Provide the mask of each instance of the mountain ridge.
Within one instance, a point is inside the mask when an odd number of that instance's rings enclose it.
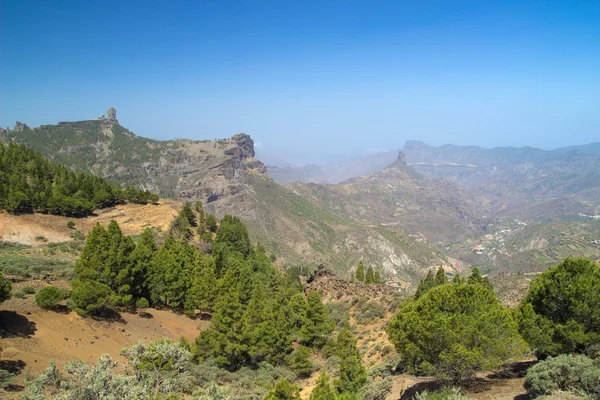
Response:
[[[76,169],[89,171],[107,178],[138,185],[166,197],[184,200],[202,200],[206,210],[219,216],[230,214],[242,217],[253,237],[280,258],[280,262],[288,265],[312,268],[322,262],[344,274],[349,274],[360,260],[382,270],[391,283],[408,286],[419,279],[426,269],[447,264],[445,257],[436,250],[397,230],[333,214],[277,184],[267,175],[265,165],[255,158],[253,141],[248,135],[238,134],[229,139],[210,141],[196,141],[184,139],[162,142],[137,136],[119,124],[116,118],[69,122],[30,129],[24,123],[17,129],[2,134],[2,141],[13,141],[25,144],[47,156]]]

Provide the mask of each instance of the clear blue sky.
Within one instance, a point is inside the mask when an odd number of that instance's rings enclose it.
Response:
[[[309,161],[333,160],[374,150],[400,148],[406,139],[419,139],[431,144],[528,145],[546,148],[600,141],[600,1],[457,1],[357,1],[259,0],[139,1],[52,1],[0,0],[0,126],[13,126],[16,119],[34,126],[61,121],[96,118],[114,105],[121,123],[139,135],[162,139],[178,137],[210,139],[245,132],[251,134],[264,152],[290,155],[294,160]]]

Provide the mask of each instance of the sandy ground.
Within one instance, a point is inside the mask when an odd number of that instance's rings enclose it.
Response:
[[[35,246],[49,242],[62,242],[72,240],[70,236],[77,230],[87,234],[97,222],[106,227],[111,220],[117,220],[124,234],[131,235],[140,234],[146,227],[153,227],[166,231],[174,217],[181,207],[181,203],[170,200],[161,200],[160,204],[154,205],[150,204],[146,205],[126,204],[103,210],[98,210],[95,215],[84,218],[72,218],[43,214],[27,214],[15,216],[4,212],[0,212],[0,240],[8,241]],[[75,229],[71,229],[66,226],[69,221],[75,222]],[[37,237],[44,237],[46,241],[39,241]]]
[[[21,372],[18,381],[24,380],[27,376],[39,374],[47,367],[50,360],[55,360],[60,369],[69,360],[81,360],[95,363],[102,354],[109,354],[116,360],[121,362],[126,360],[118,354],[122,348],[130,346],[140,341],[150,343],[165,337],[174,340],[184,337],[193,342],[201,330],[207,329],[211,322],[191,319],[165,310],[147,309],[152,318],[143,318],[138,314],[122,313],[120,321],[111,322],[80,317],[76,313],[66,311],[60,312],[40,310],[32,301],[33,295],[25,299],[12,299],[0,305],[0,344],[2,348],[0,363]]]

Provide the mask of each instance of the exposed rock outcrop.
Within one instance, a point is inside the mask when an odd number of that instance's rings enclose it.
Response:
[[[21,132],[25,130],[30,128],[25,124],[20,122],[21,121],[16,121],[16,123],[14,129],[15,132]]]
[[[113,107],[112,107],[108,109],[107,113],[108,119],[115,120],[116,120],[116,114],[117,112],[115,108]]]
[[[406,156],[401,150],[398,154],[397,160],[392,164],[391,163],[390,167],[402,167],[407,165]]]

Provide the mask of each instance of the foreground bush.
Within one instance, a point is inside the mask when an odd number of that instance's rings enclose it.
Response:
[[[64,291],[56,287],[52,286],[48,286],[40,290],[35,297],[35,301],[38,306],[44,309],[53,309],[57,307],[60,301],[64,300]]]
[[[469,400],[470,398],[462,393],[459,388],[447,388],[442,390],[434,392],[424,391],[416,394],[414,398],[417,400]]]
[[[4,278],[2,274],[0,272],[0,303],[10,298],[12,288],[12,284],[9,280]]]
[[[580,355],[560,355],[560,356],[542,361],[530,368],[527,372],[525,386],[530,396],[534,398],[543,395],[551,395],[556,393],[562,391],[591,396],[593,398],[600,398],[600,360],[593,360],[587,357]]]
[[[528,294],[520,306],[518,313],[521,333],[525,339],[542,357],[570,353],[582,353],[590,355],[600,351],[600,268],[591,260],[580,258],[568,258],[556,266],[549,269],[533,280]]]
[[[517,326],[510,311],[501,305],[492,291],[479,284],[462,283],[441,285],[430,290],[417,300],[405,303],[391,321],[387,329],[389,337],[411,372],[432,375],[457,384],[466,379],[472,378],[477,371],[489,370],[497,368],[507,361],[519,359],[523,352],[525,345],[518,332]]]
[[[65,376],[58,370],[55,362],[51,361],[48,369],[35,380],[26,383],[28,390],[24,400],[42,400],[47,398],[47,390],[51,390],[53,394],[52,399],[59,400],[101,399],[143,400],[176,399],[179,394],[189,392],[192,387],[189,374],[191,354],[176,343],[164,340],[147,347],[141,344],[123,350],[121,354],[129,360],[123,369],[107,355],[102,356],[97,365],[91,365],[81,361],[65,363]]]

